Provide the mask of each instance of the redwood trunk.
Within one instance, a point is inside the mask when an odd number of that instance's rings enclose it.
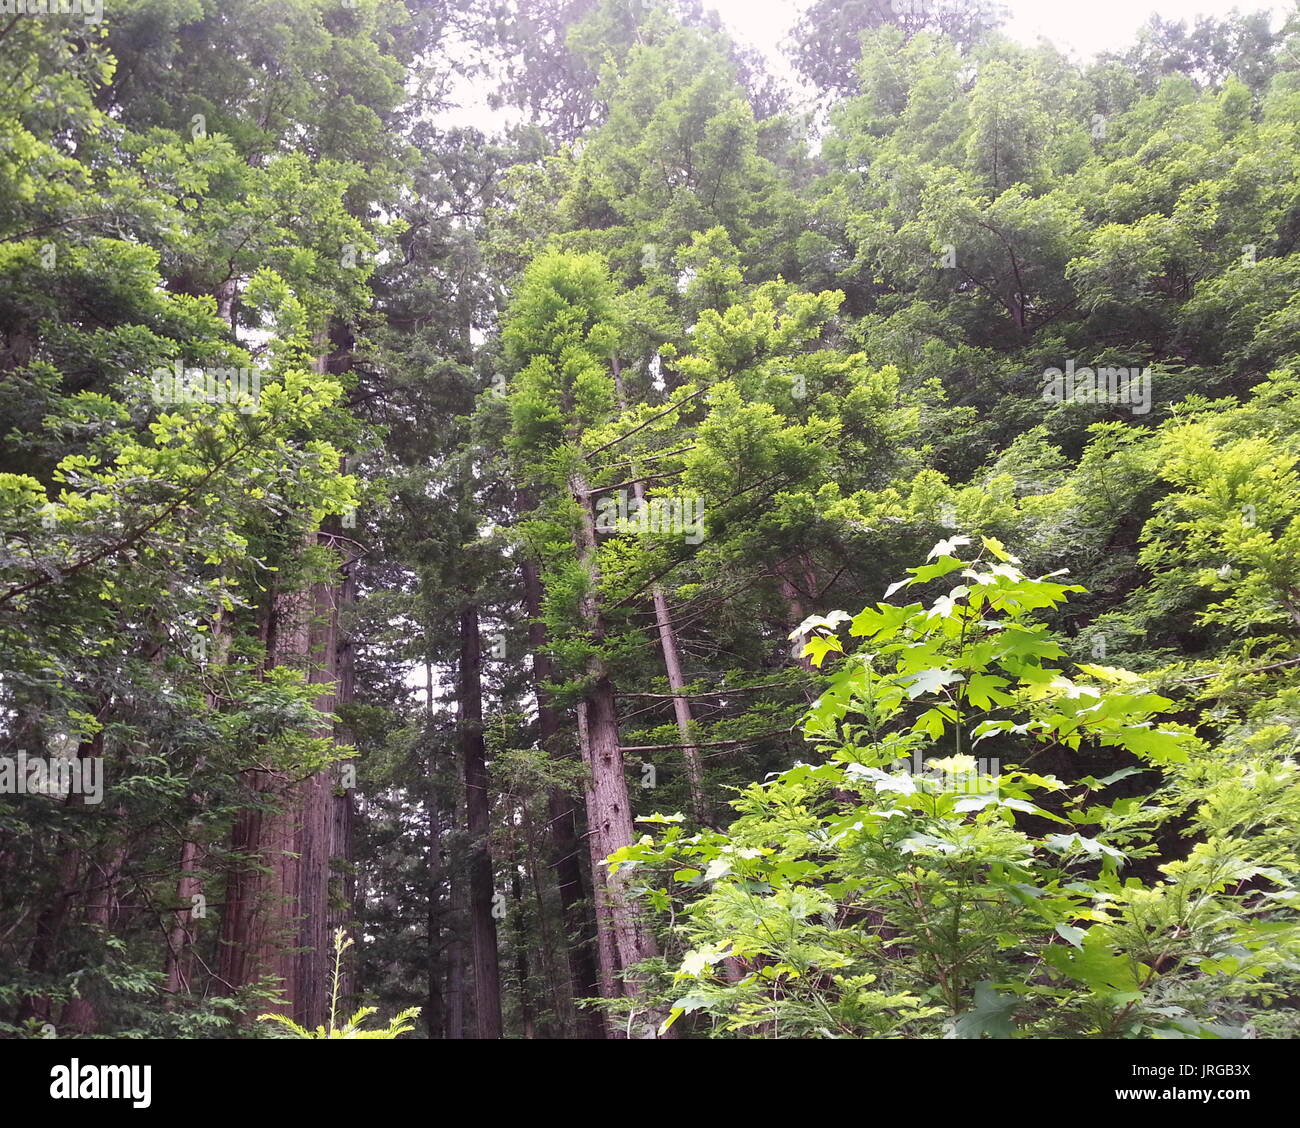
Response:
[[[84,854],[81,848],[60,835],[55,844],[55,853],[58,859],[57,893],[40,912],[35,923],[33,945],[28,957],[27,970],[34,976],[41,976],[53,970],[58,964],[63,930],[75,900],[83,894],[79,882]],[[31,995],[24,999],[18,1011],[19,1024],[31,1019],[46,1021],[53,1019],[51,999],[44,995]],[[79,759],[102,758],[104,749],[103,728],[78,745]],[[85,796],[77,791],[70,791],[63,800],[66,806],[85,806]],[[102,721],[108,714],[110,699],[107,694],[101,694],[95,719]]]
[[[189,992],[193,949],[196,940],[199,916],[195,915],[195,897],[202,897],[203,887],[200,870],[201,852],[197,839],[201,826],[197,819],[191,819],[182,843],[175,896],[177,905],[167,939],[167,951],[164,965],[166,1005],[171,1006],[178,995]],[[225,664],[229,641],[223,623],[222,611],[218,609],[212,620],[210,636],[213,647],[213,665],[219,667]],[[205,697],[207,709],[215,711],[221,706],[216,693],[209,692]],[[197,811],[205,798],[199,792],[192,792],[189,799]]]
[[[429,823],[427,930],[427,1000],[424,1015],[428,1037],[434,1039],[445,1038],[446,1004],[443,989],[444,960],[442,939],[443,927],[442,887],[443,881],[442,841],[443,837],[442,803],[438,784],[435,758],[432,748],[429,755],[427,808]],[[426,683],[426,737],[431,739],[433,724],[433,685],[432,660],[425,663]]]
[[[464,763],[467,821],[470,848],[469,873],[472,957],[474,970],[476,1031],[479,1039],[499,1039],[502,1035],[500,976],[495,919],[493,915],[493,873],[489,847],[490,819],[482,712],[481,670],[482,658],[478,608],[472,604],[462,611],[460,622],[460,664],[459,709],[461,749]]]
[[[299,781],[273,772],[249,772],[246,778],[260,805],[244,810],[237,819],[232,836],[235,863],[228,882],[221,934],[220,975],[229,989],[248,986],[268,977],[275,980],[284,1002],[256,1009],[283,1012],[309,1028],[328,1022],[332,950],[331,927],[342,914],[331,894],[334,856],[346,857],[349,836],[348,799],[340,804],[332,769]],[[311,682],[338,682],[339,608],[351,589],[347,584],[314,583],[309,590],[275,598],[267,626],[268,662],[304,669]],[[336,685],[317,696],[315,707],[330,714],[338,703],[342,686]],[[333,723],[323,722],[315,735],[336,737]]]
[[[466,1033],[465,1008],[465,978],[466,964],[463,931],[468,915],[469,902],[466,878],[463,870],[453,869],[450,875],[451,938],[448,947],[447,998],[447,1039],[464,1039]]]

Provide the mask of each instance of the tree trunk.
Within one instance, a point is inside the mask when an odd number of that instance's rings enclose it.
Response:
[[[621,970],[623,994],[639,1002],[644,992],[633,966],[658,955],[658,945],[643,913],[628,893],[626,873],[610,873],[603,860],[611,853],[633,841],[634,825],[620,742],[614,690],[602,659],[595,655],[588,661],[586,690],[577,707],[579,740],[589,774],[586,792],[588,835],[593,884],[597,891],[597,926],[600,943],[602,985],[607,993]],[[587,577],[578,607],[593,643],[600,643],[605,631],[596,594],[599,578],[596,556],[597,539],[589,486],[582,474],[576,470],[569,478],[570,491],[580,510],[574,542]],[[654,1036],[658,1016],[648,1012],[641,1017],[649,1022],[645,1035]]]
[[[86,904],[83,916],[84,923],[93,929],[108,930],[112,925],[117,914],[120,879],[127,860],[126,843],[119,839],[111,849],[105,862],[91,867],[89,874],[90,887],[86,892]],[[81,992],[64,1006],[58,1026],[59,1035],[83,1035],[96,1033],[99,1020],[97,1002],[86,991],[94,989],[97,995],[103,992],[97,984],[94,988],[79,988]],[[121,818],[125,819],[125,811],[119,808],[115,813]]]
[[[686,685],[673,622],[663,587],[657,582],[650,587],[668,684],[674,696],[673,707],[687,773],[692,814],[699,825],[711,825],[712,815],[706,793],[701,755],[695,741],[690,702],[682,693]],[[616,355],[611,362],[620,407],[626,412],[628,405],[619,362]],[[642,510],[646,503],[644,483],[638,478],[639,468],[634,462],[631,467],[633,494]]]
[[[331,898],[333,848],[335,844],[335,770],[327,768],[298,785],[298,856],[295,868],[296,913],[298,922],[297,987],[293,1010],[295,1021],[311,1028],[328,1022],[333,962],[331,924],[339,917]],[[335,684],[316,698],[315,709],[324,714],[333,713],[338,704],[338,605],[342,594],[339,585],[322,583],[312,585],[310,609],[313,617],[308,627],[308,654],[312,664],[311,681]],[[319,734],[335,737],[332,723]]]
[[[84,854],[80,847],[60,835],[55,845],[58,867],[55,895],[36,917],[32,947],[28,957],[27,971],[36,978],[51,972],[58,964],[63,930],[75,899],[82,895],[80,877]],[[19,1023],[34,1019],[49,1021],[53,1018],[51,999],[44,995],[30,995],[25,998],[19,1008],[17,1018]],[[103,728],[78,745],[78,759],[102,758],[104,749]],[[107,716],[111,701],[107,694],[101,694],[95,719],[102,721]],[[85,806],[85,796],[79,791],[70,791],[63,801],[66,806]]]
[[[188,993],[190,987],[191,951],[197,927],[193,913],[193,896],[202,894],[202,886],[198,871],[198,846],[192,835],[188,835],[182,843],[179,874],[175,894],[178,907],[173,914],[173,923],[168,932],[165,966],[165,988],[169,1004],[182,992]]]
[[[668,683],[674,695],[673,706],[687,772],[692,811],[696,822],[702,826],[712,824],[712,813],[706,792],[701,754],[694,742],[693,721],[689,699],[684,694],[686,680],[683,675],[680,654],[671,615],[663,588],[657,583],[652,586],[652,597]],[[634,487],[637,498],[643,499],[644,489],[639,481]]]
[[[228,278],[220,283],[215,292],[218,308],[218,315],[222,321],[231,327],[232,333],[235,328],[235,306],[238,296],[238,284],[236,279]]]
[[[350,761],[339,766],[341,770],[351,769],[346,780],[336,780],[331,798],[330,859],[331,866],[329,930],[352,925],[359,919],[358,888],[356,879],[354,833],[356,818],[354,787],[342,784],[354,782],[355,771]],[[356,647],[348,615],[356,600],[356,583],[352,559],[344,563],[342,582],[336,588],[338,598],[334,608],[336,707],[351,705],[355,698],[355,669]],[[340,998],[356,995],[357,962],[344,960],[340,977]],[[334,725],[334,737],[337,743],[344,745],[352,744],[354,737],[346,722],[340,721]]]
[[[579,851],[576,809],[572,797],[560,787],[552,787],[547,795],[553,865],[566,935],[566,950],[573,992],[581,997],[593,997],[602,993],[595,955],[595,925],[590,903],[586,900]],[[556,738],[561,724],[545,686],[553,680],[553,667],[545,649],[547,644],[546,627],[541,618],[543,593],[538,567],[532,559],[525,559],[521,564],[525,607],[529,617],[529,640],[532,653],[532,675],[538,710],[539,746],[555,760],[563,757]],[[578,1024],[588,1038],[604,1038],[608,1034],[602,1014],[584,1008],[577,1013]],[[525,512],[533,506],[524,503],[520,507]]]
[[[466,876],[462,870],[453,869],[450,875],[451,938],[448,947],[447,998],[447,1039],[463,1039],[466,1034],[465,1007],[465,977],[466,963],[463,930],[470,911]]]
[[[474,972],[476,1032],[479,1039],[499,1039],[502,1035],[500,980],[495,919],[493,915],[493,873],[489,848],[490,818],[482,712],[481,672],[482,656],[478,608],[469,604],[460,615],[459,713],[461,750],[463,759],[469,844],[470,933]]]
[[[173,912],[173,922],[167,937],[167,949],[164,966],[166,1005],[170,1007],[181,993],[189,993],[193,948],[198,928],[197,922],[205,914],[195,915],[195,897],[202,897],[203,890],[202,877],[199,871],[201,850],[197,839],[201,824],[192,818],[182,841],[175,897],[178,908]],[[213,617],[209,638],[213,646],[212,665],[219,668],[224,665],[229,642],[223,623],[223,613],[219,607]],[[209,692],[205,697],[207,708],[215,712],[221,705],[216,694]],[[205,797],[194,791],[189,798],[196,811],[202,806]]]
[[[537,921],[536,928],[542,977],[556,1018],[555,1027],[561,1037],[571,1037],[575,1034],[574,993],[573,984],[566,973],[560,970],[556,955],[554,928],[554,914],[548,911],[548,901],[544,894],[545,884],[538,858],[536,827],[532,818],[529,805],[526,801],[521,807],[522,828],[524,832],[522,866],[527,874]],[[563,931],[562,917],[558,924]]]
[[[440,805],[436,795],[431,794],[429,811],[430,829],[430,876],[428,889],[427,934],[427,1002],[424,1015],[428,1037],[436,1040],[445,1036],[445,1001],[442,988],[443,963],[441,949],[442,942],[441,881],[440,847],[442,830]]]
[[[530,1040],[536,1037],[535,1016],[530,984],[528,953],[528,943],[522,885],[517,867],[512,867],[511,889],[515,912],[515,959],[520,1003],[521,1031],[524,1038]],[[537,924],[540,930],[542,921]]]
[[[442,854],[443,822],[434,751],[431,746],[429,757],[427,809],[429,823],[428,870],[427,943],[427,1000],[424,1015],[428,1037],[434,1039],[445,1038],[446,1006],[442,985],[444,966],[442,947],[443,918],[442,899],[443,869]],[[426,661],[426,739],[432,739],[433,721],[433,688],[432,661]]]
[[[232,834],[232,852],[237,856],[228,883],[221,933],[220,975],[230,989],[248,986],[267,976],[277,979],[284,1002],[257,1008],[285,1013],[309,1028],[327,1022],[332,964],[331,925],[341,913],[331,900],[332,862],[336,850],[348,850],[350,798],[339,804],[332,769],[299,782],[278,773],[249,772],[249,787],[261,803],[240,813]],[[338,683],[338,636],[340,604],[350,590],[349,584],[315,583],[306,592],[293,592],[273,599],[267,629],[268,663],[302,668],[312,683]],[[315,707],[323,713],[334,712],[342,687],[337,684],[317,697]],[[323,721],[314,735],[336,738],[334,724]]]
[[[780,593],[786,605],[789,625],[791,631],[798,627],[810,614],[799,584],[794,581],[796,575],[803,584],[808,586],[810,599],[815,593],[816,575],[811,559],[804,553],[800,553],[797,559],[784,561],[773,569],[778,580]],[[814,670],[811,657],[799,654],[804,640],[791,641],[791,654],[795,661],[806,669]]]
[[[250,772],[248,779],[252,802],[271,807],[248,806],[237,816],[231,837],[232,867],[228,878],[220,934],[219,976],[228,991],[236,991],[269,977],[285,1001],[278,1004],[252,1003],[252,1012],[271,1011],[290,1014],[296,991],[294,960],[289,952],[296,937],[288,919],[294,895],[290,859],[296,845],[292,814],[283,809],[275,809],[275,804],[289,805],[280,780]]]

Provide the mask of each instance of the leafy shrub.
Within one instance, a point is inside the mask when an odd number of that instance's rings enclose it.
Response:
[[[745,789],[732,804],[739,816],[725,832],[686,833],[680,814],[641,819],[662,829],[611,855],[611,867],[633,870],[652,905],[673,910],[673,928],[690,946],[679,961],[670,1024],[686,1013],[708,1021],[715,1036],[814,1037],[1246,1037],[1297,1033],[1292,1011],[1274,1007],[1300,993],[1300,897],[1294,885],[1300,836],[1300,781],[1287,732],[1269,728],[1211,747],[1165,716],[1173,703],[1127,670],[1082,663],[1069,675],[1056,665],[1066,650],[1032,615],[1083,589],[1047,577],[1030,580],[995,539],[971,562],[959,558],[966,537],[944,542],[885,595],[958,574],[961,582],[928,604],[882,602],[852,618],[841,611],[807,620],[800,629],[815,664],[841,655],[805,721],[805,735],[818,757]],[[1113,760],[1112,774],[1064,779],[1029,767],[1049,754],[1061,763],[1083,754]],[[863,647],[846,654],[839,632],[845,622]]]

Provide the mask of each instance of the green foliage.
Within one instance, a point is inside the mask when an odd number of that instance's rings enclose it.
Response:
[[[1295,19],[1275,32],[1264,14],[1145,26],[1132,46],[1083,63],[991,33],[1002,16],[984,0],[814,0],[796,24],[789,52],[818,102],[807,119],[699,0],[113,0],[104,21],[17,17],[0,34],[0,746],[103,765],[103,805],[0,795],[0,1033],[196,1037],[238,1036],[250,1016],[283,1004],[275,943],[225,980],[242,883],[312,875],[334,925],[355,915],[367,938],[356,994],[398,1018],[368,1031],[369,1006],[341,1024],[338,937],[331,1020],[314,1032],[266,1015],[294,1037],[395,1037],[421,1019],[436,1038],[461,1009],[440,1004],[462,976],[466,859],[486,845],[493,888],[511,892],[497,931],[510,1033],[573,1035],[591,939],[589,872],[559,871],[593,832],[583,813],[592,761],[573,707],[602,679],[618,699],[606,783],[625,771],[632,812],[659,831],[614,856],[657,917],[664,950],[594,1006],[623,1034],[676,1007],[674,1030],[715,1036],[1198,1037],[1296,1035],[1296,733],[1300,731],[1300,193],[1300,58]],[[480,622],[489,829],[469,835],[460,767],[462,615]],[[310,790],[348,823],[351,768],[366,799],[349,858],[252,840],[295,817]],[[1068,363],[1149,370],[1151,408],[1041,394],[1044,375]],[[256,402],[158,403],[150,374],[180,366],[257,373]],[[527,118],[493,136],[444,125],[450,82],[486,77]],[[636,494],[693,518],[686,529],[590,520]],[[186,902],[200,887],[213,912],[186,920]]]
[[[955,585],[926,603],[877,603],[852,619],[840,611],[801,624],[816,663],[841,654],[803,725],[814,758],[741,790],[728,831],[688,834],[674,815],[642,819],[668,827],[615,853],[609,860],[672,911],[683,944],[672,1015],[699,1014],[715,1034],[805,1037],[1237,1037],[1289,1028],[1269,1007],[1294,993],[1300,971],[1300,899],[1293,845],[1300,830],[1300,780],[1294,760],[1270,737],[1208,744],[1164,716],[1173,704],[1125,669],[1080,663],[1071,676],[1052,663],[1066,652],[1035,618],[1081,588],[1026,576],[995,539],[967,559],[961,537],[934,546],[931,559],[890,590]],[[1033,759],[1058,749],[1100,751],[1115,769],[1103,778],[1041,774]],[[1188,842],[1172,859],[1159,845],[1171,830]],[[844,622],[863,648],[846,654],[839,634]],[[1119,784],[1132,776],[1147,782],[1137,794]]]
[[[369,1039],[392,1040],[415,1029],[414,1019],[420,1014],[420,1007],[408,1008],[395,1015],[384,1027],[368,1030],[362,1028],[362,1023],[370,1016],[377,1013],[378,1008],[371,1006],[359,1008],[345,1023],[340,1024],[336,1021],[339,991],[340,967],[344,952],[353,945],[353,941],[341,927],[334,932],[334,966],[331,984],[331,999],[328,1027],[321,1025],[310,1031],[282,1014],[268,1013],[259,1016],[259,1020],[277,1023],[294,1037],[302,1039]]]

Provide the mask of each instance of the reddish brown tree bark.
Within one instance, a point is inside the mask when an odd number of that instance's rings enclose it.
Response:
[[[458,706],[461,750],[464,765],[467,823],[470,849],[469,868],[470,934],[474,975],[476,1032],[479,1039],[500,1039],[502,1032],[500,974],[495,919],[493,915],[493,873],[489,846],[490,811],[482,714],[482,654],[478,608],[471,604],[462,610],[460,618],[460,649]]]
[[[226,903],[222,921],[219,975],[229,990],[244,987],[270,976],[277,980],[284,1003],[264,1009],[277,1010],[312,1028],[328,1021],[333,925],[352,912],[332,898],[335,856],[346,859],[350,848],[350,797],[336,795],[336,773],[332,768],[300,781],[270,770],[245,773],[251,790],[269,807],[250,807],[238,816],[231,839],[235,862],[227,883]],[[307,591],[284,594],[273,600],[267,630],[269,663],[302,668],[313,683],[332,684],[315,699],[317,711],[332,713],[347,690],[339,682],[339,614],[350,584],[314,583]],[[334,723],[323,721],[316,734],[337,739]]]

